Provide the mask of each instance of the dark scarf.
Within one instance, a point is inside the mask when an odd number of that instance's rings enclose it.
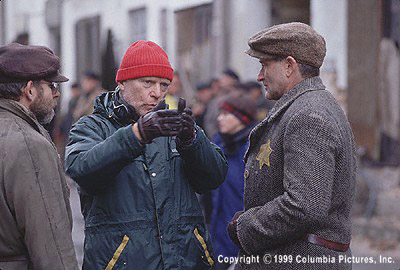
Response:
[[[117,88],[115,92],[113,92],[111,97],[107,105],[107,111],[109,115],[110,119],[112,117],[114,121],[123,126],[127,125],[134,122],[137,122],[140,116],[137,114],[135,108],[127,103],[123,98],[121,94],[121,91]]]
[[[250,133],[250,132],[254,127],[256,123],[257,122],[253,121],[241,130],[234,134],[221,134],[222,141],[223,143],[222,145],[224,149],[224,151],[227,156],[231,156],[235,154],[237,149],[248,141],[248,137]]]

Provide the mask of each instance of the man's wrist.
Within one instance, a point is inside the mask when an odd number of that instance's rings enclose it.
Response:
[[[193,145],[193,144],[197,137],[197,131],[198,130],[194,129],[194,133],[192,137],[188,138],[185,140],[184,140],[178,136],[177,137],[177,144],[182,147],[187,147]]]
[[[143,140],[141,136],[138,128],[138,124],[136,123],[135,122],[132,126],[132,130],[135,136],[139,141],[141,143],[143,143]]]

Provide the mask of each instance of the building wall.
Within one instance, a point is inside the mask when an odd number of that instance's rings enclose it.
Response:
[[[347,9],[347,0],[337,0],[333,1],[327,0],[311,0],[311,25],[325,38],[327,45],[327,52],[324,63],[321,69],[327,72],[336,72],[337,78],[337,86],[343,89],[347,89],[348,82],[347,73],[348,75],[347,66],[348,66],[347,61],[348,56],[347,53],[347,26],[348,22]]]
[[[245,52],[248,48],[248,39],[259,31],[271,25],[270,0],[236,0],[231,3],[229,21],[228,25],[231,26],[226,30],[230,33],[227,43],[230,45],[226,47],[229,51],[227,64],[228,63],[229,67],[237,71],[243,81],[250,80],[256,80],[260,67],[259,61],[256,59],[248,56]]]
[[[213,0],[173,0],[169,1],[155,0],[115,0],[111,1],[105,0],[63,0],[62,4],[61,25],[61,54],[62,71],[72,80],[65,84],[62,103],[64,109],[69,97],[69,85],[80,78],[76,71],[76,25],[80,20],[96,16],[100,16],[100,51],[104,49],[107,30],[112,29],[114,40],[114,46],[117,63],[122,58],[123,54],[132,41],[130,38],[129,11],[140,8],[146,7],[147,17],[147,34],[146,38],[161,43],[161,10],[165,9],[167,26],[166,50],[169,55],[172,65],[176,67],[177,55],[177,37],[176,12],[205,4],[213,3]],[[224,35],[229,32],[229,39],[225,41],[223,49],[223,58],[224,68],[229,66],[237,70],[243,79],[255,79],[259,68],[258,61],[249,57],[243,51],[247,49],[247,41],[250,36],[270,24],[270,14],[269,10],[270,0],[238,0],[236,1],[225,1],[225,5],[229,5],[232,12],[223,25],[224,28],[220,30]],[[5,34],[7,43],[13,41],[19,33],[29,32],[29,44],[52,45],[50,33],[45,21],[45,5],[48,0],[14,0],[8,2],[7,9],[5,13],[7,22]],[[246,23],[244,23],[236,18],[246,18]],[[213,77],[220,76],[217,71]],[[223,15],[229,15],[225,11]]]
[[[6,28],[5,22],[6,24],[5,15],[5,1],[0,2],[0,45],[4,44],[6,41]]]
[[[150,0],[138,0],[134,1],[126,0],[116,0],[112,1],[104,0],[87,0],[85,1],[77,0],[64,1],[63,11],[62,34],[62,65],[63,71],[71,77],[72,81],[79,79],[75,67],[76,42],[75,37],[75,25],[79,20],[95,16],[100,16],[100,50],[104,49],[106,34],[109,28],[113,31],[115,53],[118,64],[124,53],[133,40],[129,37],[130,29],[129,11],[146,7],[147,32],[146,38],[160,44],[161,42],[160,23],[161,15],[161,10],[166,9],[167,19],[167,28],[168,33],[166,50],[170,58],[171,63],[174,67],[176,60],[176,40],[175,11],[188,8],[206,3],[211,3],[211,0],[178,0],[172,1]],[[63,104],[70,98],[66,92]]]
[[[221,16],[225,18],[219,18],[219,24],[213,26],[213,46],[217,46],[213,60],[216,64],[214,77],[218,77],[223,68],[230,67],[236,70],[243,80],[255,80],[259,70],[259,64],[257,60],[248,56],[244,52],[248,47],[247,42],[250,37],[260,30],[272,24],[271,6],[272,0],[172,0],[168,1],[158,0],[63,0],[62,4],[61,41],[61,51],[62,71],[72,80],[65,84],[62,103],[65,110],[69,95],[69,85],[80,78],[76,71],[76,25],[80,20],[96,16],[100,16],[100,53],[104,48],[108,29],[112,29],[116,60],[119,62],[128,46],[131,45],[129,11],[146,7],[147,34],[146,38],[161,44],[162,39],[161,26],[161,11],[166,9],[166,44],[165,48],[173,66],[177,67],[177,12],[183,10],[215,2],[219,2],[224,10],[218,13],[213,10],[213,20],[217,20],[216,16]],[[346,85],[346,51],[343,45],[346,41],[345,33],[346,23],[344,18],[346,0],[337,0],[334,5],[329,1],[312,0],[312,24],[326,37],[328,44],[328,50],[327,59],[331,59],[337,68],[341,85]],[[47,0],[15,0],[7,2],[5,15],[7,20],[6,31],[7,42],[11,42],[20,32],[29,32],[30,44],[41,44],[50,46],[51,42],[48,29],[45,22],[45,5]],[[330,26],[334,18],[340,18],[339,26],[333,33]],[[219,38],[223,34],[223,39]]]
[[[377,117],[377,102],[379,93],[377,93],[378,83],[378,65],[379,45],[381,38],[381,12],[382,8],[380,0],[372,0],[368,1],[358,0],[349,0],[348,4],[349,10],[348,33],[348,64],[349,68],[348,81],[348,114],[353,130],[357,144],[366,147],[371,157],[378,158],[379,138],[378,129],[379,125]]]
[[[29,33],[29,40],[30,44],[34,44],[49,45],[49,39],[47,29],[45,23],[45,18],[44,14],[45,8],[45,0],[20,0],[18,1],[7,1],[5,8],[6,29],[5,30],[5,43],[9,43],[13,41],[17,38],[18,34],[25,33]]]

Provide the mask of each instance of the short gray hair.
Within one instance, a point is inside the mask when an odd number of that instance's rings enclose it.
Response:
[[[307,64],[299,63],[298,62],[299,69],[301,74],[303,78],[309,78],[317,76],[319,76],[320,72],[320,69],[316,67]]]
[[[316,67],[306,64],[299,62],[297,62],[298,66],[299,66],[299,70],[303,78],[309,78],[317,76],[321,75],[320,74],[320,69],[317,67]],[[284,60],[288,57],[286,56],[275,55],[267,59],[274,61],[279,62]]]
[[[26,86],[27,82],[18,82],[14,83],[0,83],[0,98],[10,99],[12,100],[19,101],[22,94],[22,89]]]

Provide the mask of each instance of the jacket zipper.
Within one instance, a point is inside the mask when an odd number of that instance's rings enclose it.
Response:
[[[157,209],[156,205],[156,201],[153,184],[152,177],[149,173],[147,165],[144,162],[143,164],[144,168],[150,178],[150,182],[152,191],[152,198],[153,196],[155,214],[157,226],[159,245],[160,245],[161,257],[162,263],[164,267],[164,260],[162,244],[162,237],[160,229],[160,224]]]

